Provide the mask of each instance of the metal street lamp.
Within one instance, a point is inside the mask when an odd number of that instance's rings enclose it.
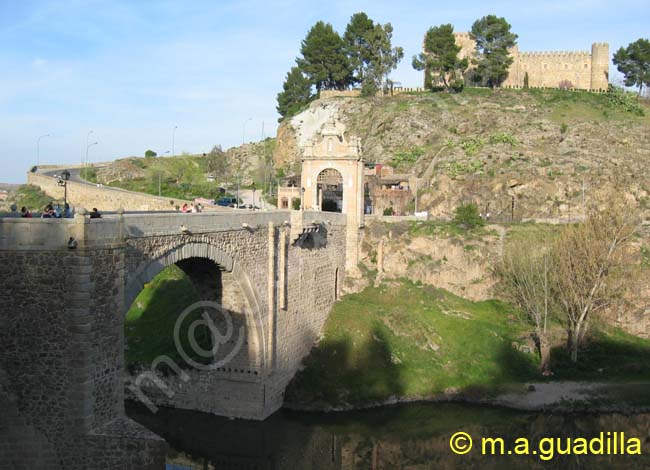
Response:
[[[88,147],[90,135],[94,132],[93,130],[89,130],[87,134],[86,142],[86,146]],[[84,167],[84,172],[86,167],[87,162],[87,158],[82,162]]]
[[[174,127],[172,133],[172,157],[176,156],[175,155],[175,132],[178,127],[177,125],[175,126]]]
[[[244,121],[243,125],[242,140],[242,145],[246,144],[245,143],[245,133],[247,121],[248,122],[252,120],[252,118],[248,118],[248,119]]]
[[[254,181],[252,184],[253,198],[252,209],[254,212],[255,208],[255,193],[256,189]]]
[[[84,178],[87,182],[87,177],[88,177],[87,173],[88,165],[88,155],[89,149],[90,147],[98,144],[98,142],[96,141],[90,144],[87,144],[86,150],[85,165],[85,174]]]
[[[304,197],[305,189],[303,186],[301,189],[301,211],[304,211]]]
[[[70,178],[70,173],[68,170],[64,170],[60,175],[58,178],[57,183],[58,185],[63,187],[64,189],[64,212],[67,205],[67,184]]]
[[[40,136],[39,136],[37,140],[37,160],[36,162],[37,168],[40,163],[40,140],[45,137],[50,137],[50,134],[45,134]]]
[[[161,196],[161,180],[162,170],[159,169],[158,172],[158,196]],[[168,150],[164,152],[164,154],[168,154],[171,152]]]

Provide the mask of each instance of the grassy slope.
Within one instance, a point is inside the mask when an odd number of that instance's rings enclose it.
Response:
[[[8,210],[10,205],[15,203],[19,211],[21,207],[25,206],[34,213],[34,216],[40,215],[40,211],[48,204],[52,202],[60,202],[62,205],[62,201],[55,201],[52,197],[48,196],[37,186],[25,184],[20,186],[16,191],[10,193],[7,203],[5,204]]]
[[[125,331],[126,341],[128,346],[125,353],[125,358],[127,365],[140,364],[149,364],[157,357],[165,354],[179,364],[183,362],[174,342],[173,334],[175,322],[186,307],[199,300],[196,292],[191,282],[180,268],[172,266],[165,269],[158,274],[151,283],[147,284],[130,307],[125,322]],[[180,331],[180,336],[184,348],[189,354],[192,350],[187,343],[187,329],[191,322],[200,317],[200,311],[195,311],[186,318]],[[208,344],[199,340],[199,344],[207,348]],[[196,358],[194,353],[189,357]]]
[[[200,154],[171,157],[144,158],[134,157],[128,158],[129,162],[144,170],[146,175],[144,178],[112,182],[108,185],[120,188],[149,194],[158,195],[158,176],[161,175],[160,182],[161,195],[167,197],[190,200],[198,197],[213,198],[224,196],[218,192],[218,185],[224,185],[224,181],[206,182],[207,167],[205,158]],[[252,143],[247,145],[255,154],[272,153],[276,143],[275,138],[267,138],[266,141]],[[264,180],[255,168],[241,168],[242,174],[250,174],[255,182],[258,189],[264,187]],[[231,169],[234,175],[236,164],[246,164],[237,154],[228,156],[233,168]],[[94,168],[88,172],[88,181],[97,182],[97,172]],[[233,175],[228,182],[231,188],[237,183]]]
[[[305,361],[305,369],[299,372],[287,390],[287,400],[291,402],[316,403],[332,405],[361,404],[385,400],[392,396],[427,397],[451,388],[470,394],[477,389],[484,391],[495,390],[502,384],[544,379],[537,373],[537,355],[520,352],[512,346],[527,336],[528,328],[512,308],[498,301],[470,302],[441,290],[408,282],[398,282],[367,289],[360,293],[347,296],[333,308],[324,330],[324,338]],[[584,350],[579,365],[572,365],[561,347],[553,351],[554,379],[617,380],[650,380],[650,343],[615,330],[594,332],[590,343]]]

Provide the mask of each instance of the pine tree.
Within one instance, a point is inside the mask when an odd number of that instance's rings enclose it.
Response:
[[[283,87],[283,91],[277,94],[277,100],[278,104],[276,108],[278,112],[281,116],[280,120],[285,117],[292,116],[313,99],[312,90],[312,84],[296,65],[287,74]]]
[[[635,86],[639,89],[638,93],[642,96],[643,86],[650,87],[650,41],[647,39],[640,39],[630,44],[625,48],[620,47],[613,57],[613,62],[617,67],[618,71],[624,75],[624,82],[626,86]]]
[[[432,88],[435,83],[442,82],[447,91],[450,87],[450,82],[460,78],[468,65],[467,59],[461,59],[457,56],[462,48],[456,44],[453,32],[453,26],[450,24],[444,24],[439,26],[430,28],[427,32],[425,37],[424,50],[418,56],[414,56],[412,62],[413,68],[420,71],[425,70],[428,75],[436,75],[434,80],[432,76],[428,82]]]
[[[476,43],[476,47],[479,57],[475,62],[476,66],[476,73],[489,86],[493,88],[500,86],[507,77],[509,68],[514,59],[510,56],[509,49],[515,46],[518,36],[510,31],[511,26],[504,18],[493,15],[488,15],[474,22],[471,29],[470,36]]]
[[[405,54],[402,47],[392,47],[392,39],[393,27],[389,22],[384,25],[376,24],[372,30],[367,33],[369,48],[369,54],[367,67],[363,85],[367,92],[363,94],[371,94],[370,90],[384,90],[387,86],[389,82],[388,77],[391,71],[395,69]]]
[[[301,71],[307,76],[318,92],[324,89],[345,89],[353,82],[352,67],[345,50],[345,45],[342,39],[330,24],[318,21],[310,30],[301,45],[302,58],[297,58],[297,63]]]
[[[375,26],[373,21],[368,17],[366,13],[360,12],[353,15],[350,19],[343,37],[345,44],[345,48],[352,68],[354,72],[354,81],[357,83],[362,83],[365,75],[365,71],[370,61],[370,46],[368,42],[368,36]]]

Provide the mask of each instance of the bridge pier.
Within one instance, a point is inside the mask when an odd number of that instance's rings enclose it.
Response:
[[[342,279],[346,257],[346,216],[327,212],[280,212],[120,215],[91,220],[83,214],[71,219],[0,219],[0,291],[4,297],[0,315],[0,411],[10,419],[0,421],[0,439],[11,444],[0,446],[0,461],[13,463],[15,468],[80,469],[161,469],[165,443],[124,415],[124,314],[143,286],[165,267],[176,263],[189,273],[205,298],[221,305],[243,329],[242,339],[233,334],[226,346],[241,348],[230,356],[226,347],[208,368],[192,367],[177,374],[165,374],[155,368],[142,384],[142,391],[154,404],[186,408],[233,417],[263,419],[281,407],[285,388],[318,337]],[[26,468],[24,446],[38,446]]]

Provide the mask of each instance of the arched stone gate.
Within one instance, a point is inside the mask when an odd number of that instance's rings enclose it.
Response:
[[[346,272],[352,274],[357,270],[358,255],[359,229],[363,227],[364,222],[363,213],[364,191],[363,177],[364,163],[361,147],[360,138],[354,137],[346,138],[345,133],[341,125],[332,120],[324,126],[319,135],[310,142],[304,149],[302,159],[301,185],[303,192],[303,209],[322,210],[322,200],[319,190],[319,175],[332,170],[338,171],[342,178],[342,213],[346,214],[347,220],[346,251],[347,251]]]

